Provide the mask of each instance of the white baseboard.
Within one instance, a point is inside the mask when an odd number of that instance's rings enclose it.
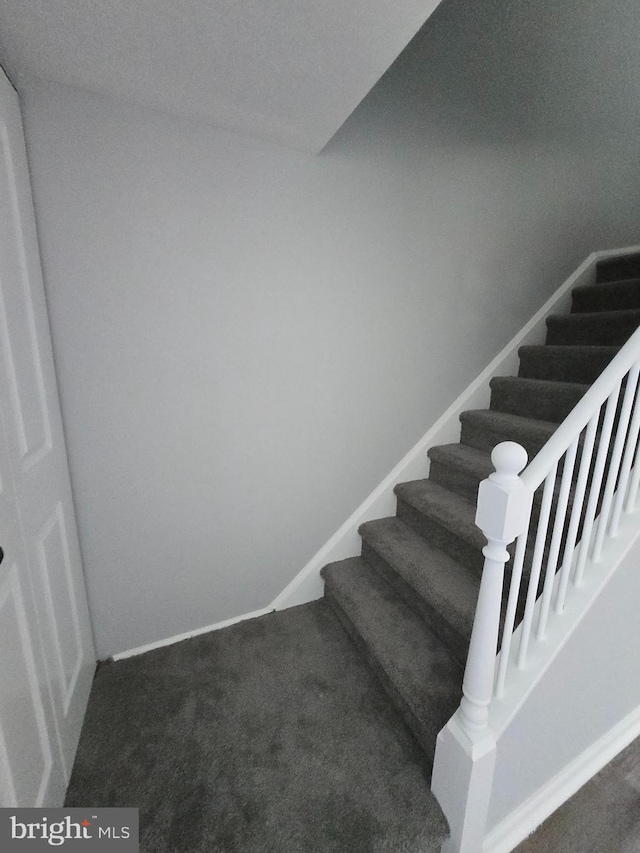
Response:
[[[495,376],[516,373],[519,365],[518,348],[525,344],[543,343],[546,332],[545,319],[555,310],[562,310],[569,305],[571,289],[578,284],[586,283],[595,278],[595,265],[597,260],[610,254],[601,252],[591,254],[562,285],[452,404],[388,475],[272,602],[270,607],[277,610],[314,600],[322,596],[323,588],[319,572],[327,563],[358,555],[362,543],[357,531],[360,525],[367,521],[395,514],[395,496],[393,490],[396,485],[409,480],[427,478],[429,471],[428,449],[436,445],[458,441],[460,431],[459,414],[469,408],[485,408],[489,405],[490,393],[489,381]]]
[[[482,846],[482,853],[509,853],[535,830],[548,817],[552,814],[640,734],[640,706],[632,712],[580,755],[487,834]]]
[[[320,571],[327,563],[359,554],[361,545],[358,529],[361,524],[367,521],[395,514],[395,496],[393,490],[398,483],[427,477],[429,472],[428,449],[434,445],[458,441],[460,427],[458,417],[464,409],[488,407],[490,393],[489,382],[495,376],[518,371],[518,348],[524,344],[541,343],[544,339],[546,317],[555,309],[563,308],[563,298],[568,306],[571,289],[595,276],[595,266],[598,260],[640,251],[640,245],[626,248],[593,252],[558,289],[542,307],[452,404],[398,464],[268,606],[262,609],[114,655],[112,660],[120,660],[262,615],[319,599],[324,594]]]
[[[460,426],[458,417],[462,411],[471,408],[484,408],[488,406],[490,393],[489,382],[495,376],[518,372],[518,348],[525,344],[543,343],[546,332],[545,320],[552,312],[569,308],[571,288],[594,281],[597,261],[639,252],[640,245],[618,249],[596,251],[589,255],[528,322],[454,402],[381,483],[374,490],[329,540],[321,548],[272,602],[270,607],[279,610],[320,598],[324,591],[319,572],[326,564],[360,554],[361,541],[357,531],[360,525],[367,521],[396,514],[393,488],[399,483],[414,479],[427,478],[429,471],[429,461],[427,455],[429,448],[440,444],[458,441]]]
[[[221,621],[212,625],[203,627],[125,651],[116,654],[111,657],[111,660],[118,661],[145,653],[155,649],[170,645],[210,632],[219,630],[246,620],[266,615],[274,610],[273,606],[247,613]]]

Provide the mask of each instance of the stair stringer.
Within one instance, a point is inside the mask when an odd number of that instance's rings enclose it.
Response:
[[[583,585],[570,591],[563,614],[549,619],[545,642],[532,645],[525,670],[511,669],[505,696],[492,700],[485,750],[469,740],[460,726],[456,713],[438,736],[431,788],[450,823],[451,835],[442,853],[509,853],[640,733],[640,678],[632,679],[640,652],[636,615],[630,618],[640,600],[640,509],[624,516],[617,539],[609,540],[599,562],[587,561]],[[512,657],[515,661],[522,627],[513,632]],[[595,714],[593,705],[599,695],[606,697]],[[615,661],[616,676],[612,677],[612,662]],[[620,670],[627,672],[627,678],[620,678]],[[537,624],[538,600],[533,624]]]
[[[265,610],[279,610],[318,599],[323,596],[323,583],[319,571],[329,563],[359,555],[362,542],[357,529],[365,522],[394,515],[396,506],[394,486],[407,481],[428,478],[430,465],[427,453],[431,447],[459,441],[460,425],[459,416],[465,410],[488,408],[491,393],[490,382],[496,376],[517,375],[519,365],[518,350],[521,346],[543,344],[547,334],[546,319],[551,313],[568,313],[571,302],[571,290],[577,286],[595,283],[597,262],[605,259],[640,252],[640,245],[620,249],[602,250],[591,253],[444,413],[323,546],[316,553]]]

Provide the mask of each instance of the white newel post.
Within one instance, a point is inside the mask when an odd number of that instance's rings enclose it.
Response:
[[[506,547],[526,530],[532,497],[519,475],[527,462],[526,450],[514,442],[505,442],[495,446],[491,457],[496,471],[480,484],[477,503],[476,522],[488,539],[483,551],[485,559],[463,684],[463,695],[460,708],[438,736],[432,781],[432,789],[449,821],[451,834],[449,841],[443,847],[443,853],[480,853],[484,835],[491,790],[496,745],[494,736],[489,726],[489,708],[493,693],[505,564],[510,557]]]

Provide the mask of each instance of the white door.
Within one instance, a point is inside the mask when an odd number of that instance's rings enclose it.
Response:
[[[37,627],[37,617],[25,550],[23,545],[4,429],[0,429],[0,534],[2,541],[3,560],[0,564],[0,807],[60,804],[65,788],[65,770],[62,760],[46,668]]]
[[[18,97],[6,78],[0,73],[0,402],[3,429],[0,452],[0,545],[5,553],[0,572],[0,805],[61,805],[71,768],[93,675],[95,660],[74,515],[54,369]]]

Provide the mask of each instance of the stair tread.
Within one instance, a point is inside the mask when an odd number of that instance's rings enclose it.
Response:
[[[600,352],[602,354],[614,357],[620,349],[620,346],[614,345],[588,345],[578,344],[574,345],[558,344],[537,344],[535,345],[522,345],[518,351],[519,355],[530,351],[543,352],[549,355],[550,357],[570,354],[576,357],[580,357]],[[616,312],[607,312],[610,313],[618,313]]]
[[[547,421],[491,410],[468,410],[460,415],[461,424],[469,423],[486,428],[492,432],[503,433],[506,440],[516,440],[521,435],[523,439],[536,440],[546,442],[559,426],[556,422]]]
[[[512,385],[518,387],[528,388],[533,391],[538,390],[555,390],[559,391],[564,390],[571,391],[575,390],[577,386],[585,392],[591,386],[587,383],[576,383],[557,380],[552,380],[514,376],[501,376],[490,379],[490,386],[493,387],[497,385]]]
[[[614,281],[598,282],[592,282],[587,284],[577,285],[573,287],[571,293],[574,294],[578,294],[603,291],[620,286],[640,286],[640,278],[636,277],[632,277]]]
[[[461,413],[460,420],[473,419],[481,419],[491,423],[509,425],[519,425],[526,428],[539,429],[552,432],[556,430],[558,425],[556,423],[528,417],[486,409],[470,409]]]
[[[461,443],[452,443],[444,445],[439,445],[432,447],[428,450],[428,456],[432,462],[440,462],[448,466],[466,471],[482,480],[489,476],[494,470],[490,453]]]
[[[556,423],[562,422],[588,389],[590,385],[586,383],[568,382],[555,380],[514,376],[495,377],[490,381],[491,393],[491,410],[528,417],[533,417]]]
[[[524,378],[538,378],[570,382],[591,384],[619,351],[620,346],[567,344],[545,344],[541,345],[522,345],[518,351],[520,363],[518,375]]]
[[[547,342],[551,344],[606,345],[623,345],[640,324],[640,308],[609,311],[576,312],[564,315],[551,315],[546,319],[547,331]]]
[[[535,345],[524,345],[519,348],[518,352],[520,357],[529,353],[543,354],[550,359],[566,356],[579,359],[589,356],[599,355],[606,357],[613,358],[621,348],[619,345],[606,345],[598,344],[594,345],[576,344],[539,344]]]
[[[432,481],[437,483],[471,501],[476,502],[479,483],[490,475],[494,471],[490,451],[478,449],[467,444],[456,443],[436,446],[428,450],[428,455],[431,462],[429,477]]]
[[[431,518],[445,528],[468,543],[480,549],[487,543],[482,531],[475,525],[475,515],[476,507],[474,503],[454,492],[428,479],[404,482],[396,486],[394,491],[397,496],[422,514]]]
[[[618,311],[636,308],[640,308],[640,278],[631,278],[617,281],[593,283],[575,287],[572,291],[572,313],[607,311]]]
[[[478,483],[494,472],[495,468],[491,460],[491,454],[468,445],[460,444],[450,444],[433,447],[427,453],[433,461],[437,461],[450,467],[454,467],[467,472],[478,480]],[[534,495],[534,503],[542,500],[542,492],[539,488]],[[560,492],[560,480],[558,480],[555,491]]]
[[[329,564],[321,572],[327,586],[393,687],[402,698],[415,716],[427,729],[440,728],[457,708],[461,694],[462,669],[443,644],[428,628],[423,621],[396,595],[388,584],[360,556]]]
[[[365,542],[378,553],[415,592],[437,610],[463,636],[470,638],[479,587],[479,578],[461,564],[434,546],[395,516],[368,522],[360,526],[360,533]]]
[[[630,319],[640,318],[640,308],[627,308],[629,309],[582,312],[576,312],[565,314],[552,314],[546,318],[546,324],[563,323],[570,325],[582,322],[587,322],[594,325],[607,321],[616,321],[618,322],[626,316]],[[600,286],[606,286],[603,282]]]
[[[601,283],[623,280],[640,275],[640,256],[637,252],[632,254],[614,256],[598,261],[596,265],[596,282]]]

